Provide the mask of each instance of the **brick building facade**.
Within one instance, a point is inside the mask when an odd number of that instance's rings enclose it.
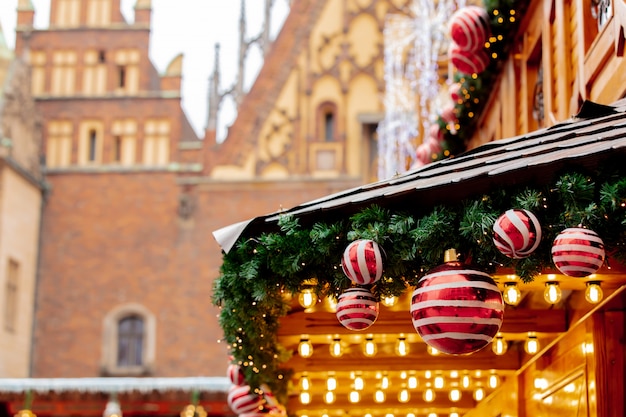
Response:
[[[43,118],[45,173],[49,186],[42,222],[38,293],[32,359],[32,377],[67,377],[124,376],[170,377],[203,375],[224,377],[227,363],[225,346],[219,343],[221,333],[211,301],[212,285],[221,261],[220,250],[210,232],[262,212],[271,212],[365,182],[367,164],[361,163],[359,113],[381,117],[380,99],[362,100],[364,94],[377,95],[382,87],[377,71],[383,56],[378,48],[369,48],[361,69],[332,88],[323,85],[340,64],[338,59],[327,70],[304,63],[302,44],[311,36],[322,46],[325,33],[314,33],[315,26],[328,27],[346,36],[355,36],[343,30],[355,19],[366,16],[375,41],[379,41],[384,14],[370,6],[346,11],[347,21],[336,20],[337,2],[293,2],[290,14],[255,84],[240,104],[239,113],[224,144],[216,144],[214,130],[207,130],[204,139],[196,136],[179,104],[183,55],[174,57],[164,74],[159,74],[148,58],[151,5],[149,0],[136,1],[134,22],[126,22],[120,11],[120,0],[89,1],[51,0],[50,26],[44,30],[33,29],[34,11],[29,1],[19,1],[16,55],[29,57],[32,68],[32,91]],[[321,138],[319,122],[323,104],[334,111],[333,137]],[[354,98],[346,92],[352,81],[368,87]],[[336,106],[342,100],[360,105]],[[333,57],[337,46],[323,53]]]

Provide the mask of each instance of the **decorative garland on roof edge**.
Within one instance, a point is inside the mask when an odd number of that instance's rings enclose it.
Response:
[[[568,171],[546,186],[502,187],[489,193],[448,206],[438,206],[421,213],[394,212],[373,205],[355,214],[348,220],[331,223],[317,222],[309,228],[300,225],[298,219],[285,214],[279,221],[279,231],[241,240],[223,259],[220,276],[215,283],[213,303],[221,308],[219,321],[235,363],[241,366],[248,384],[256,388],[266,383],[284,405],[290,372],[280,366],[291,356],[278,341],[279,318],[287,314],[290,308],[289,298],[312,284],[318,297],[337,296],[352,284],[341,269],[341,259],[346,245],[357,239],[371,239],[378,243],[385,253],[383,278],[368,287],[376,297],[398,296],[417,284],[426,271],[441,263],[446,249],[456,248],[467,263],[487,272],[493,272],[499,267],[513,270],[525,282],[530,282],[541,272],[553,270],[550,247],[557,234],[566,227],[581,225],[593,230],[602,238],[607,249],[607,264],[611,260],[626,263],[626,174],[619,161],[605,162],[601,172],[587,173]],[[500,214],[511,208],[525,209],[533,212],[540,221],[543,232],[541,243],[531,256],[521,259],[508,258],[498,251],[492,241],[492,226]]]
[[[466,74],[456,71],[453,81],[460,86],[457,94],[453,112],[456,120],[451,124],[442,114],[438,114],[435,121],[443,135],[441,151],[432,155],[432,160],[445,159],[464,152],[476,128],[476,123],[488,100],[490,94],[501,70],[502,65],[506,60],[513,42],[511,38],[515,36],[524,13],[528,5],[526,1],[514,0],[484,0],[483,3],[490,20],[490,35],[489,40],[485,45],[485,50],[490,58],[490,62],[485,70],[477,74]]]

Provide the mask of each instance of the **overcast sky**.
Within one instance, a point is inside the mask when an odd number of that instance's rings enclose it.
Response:
[[[238,35],[240,0],[152,0],[152,31],[150,51],[151,58],[158,71],[163,73],[171,60],[180,53],[184,53],[182,97],[184,109],[197,133],[202,136],[206,124],[208,79],[213,69],[214,47],[215,43],[220,43],[221,47],[220,59],[222,88],[227,89],[233,83],[236,70],[238,51]],[[0,0],[0,20],[8,45],[14,47],[17,0]],[[246,12],[248,25],[247,38],[255,37],[261,30],[264,0],[246,0]],[[32,0],[36,12],[35,19],[35,28],[46,28],[49,22],[49,0]],[[272,23],[272,35],[276,35],[288,11],[288,0],[274,0],[274,11]],[[256,74],[261,61],[261,52],[255,49],[249,55],[250,74]],[[132,20],[133,7],[137,0],[122,0],[122,8],[127,20]],[[225,107],[219,136],[223,136],[223,126],[234,118],[234,113],[227,103]],[[247,85],[252,81],[248,78]]]

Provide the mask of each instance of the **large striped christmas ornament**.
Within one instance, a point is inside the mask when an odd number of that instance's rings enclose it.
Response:
[[[336,317],[343,326],[351,330],[363,330],[371,326],[377,320],[379,312],[379,304],[377,298],[366,288],[353,287],[346,290],[339,296],[336,309]]]
[[[515,259],[519,259],[527,257],[535,251],[540,243],[542,235],[541,227],[537,218],[532,212],[522,209],[510,209],[501,215],[495,222],[493,226],[493,241],[497,249],[506,256]]]
[[[605,257],[605,250],[603,241],[594,231],[579,227],[567,228],[557,235],[553,243],[551,252],[553,261],[558,270],[564,274],[573,277],[584,277],[595,273],[603,264]]]
[[[346,247],[341,261],[342,269],[346,276],[353,282],[358,285],[366,285],[374,283],[381,278],[383,270],[383,257],[379,245],[374,241],[365,239],[361,239],[352,242]]]
[[[257,412],[261,409],[264,403],[263,396],[252,391],[250,386],[246,385],[239,386],[235,385],[228,390],[227,402],[232,411],[236,414],[241,414]]]
[[[502,295],[493,279],[486,273],[472,269],[457,261],[449,261],[429,271],[420,281],[412,294],[411,305],[411,313],[413,325],[426,344],[444,353],[455,355],[471,354],[487,346],[498,332],[503,321],[504,305]]]
[[[245,385],[245,377],[243,371],[239,365],[231,363],[227,369],[227,374],[232,384],[240,386]]]
[[[470,52],[459,49],[457,45],[451,44],[449,50],[449,58],[454,67],[459,71],[466,74],[479,74],[485,70],[489,63],[489,57],[486,52],[482,49]]]
[[[489,36],[490,30],[488,13],[484,8],[476,6],[467,6],[456,11],[451,17],[449,23],[449,31],[451,39],[456,43],[461,50],[466,51],[475,51],[483,47]]]

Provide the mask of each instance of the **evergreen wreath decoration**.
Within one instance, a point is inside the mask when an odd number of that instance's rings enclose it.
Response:
[[[213,303],[221,308],[219,320],[234,363],[240,366],[248,383],[254,388],[267,384],[283,404],[286,397],[290,371],[281,366],[292,355],[278,342],[279,319],[290,311],[289,298],[314,283],[314,292],[320,297],[337,296],[352,285],[341,269],[341,258],[347,243],[357,239],[370,239],[379,243],[386,251],[384,277],[369,288],[376,297],[399,296],[418,283],[419,278],[442,261],[445,249],[454,248],[465,257],[463,261],[491,274],[498,268],[510,268],[525,282],[530,282],[542,271],[554,269],[551,258],[551,243],[562,228],[580,225],[593,229],[604,240],[608,258],[624,263],[626,258],[626,176],[619,164],[605,164],[604,169],[591,173],[568,171],[544,186],[503,187],[454,205],[438,206],[419,216],[404,212],[397,212],[372,205],[344,220],[330,223],[318,222],[309,227],[303,227],[297,218],[284,214],[278,222],[279,230],[252,238],[242,238],[230,252],[224,255],[219,278],[215,282]],[[531,211],[539,218],[545,237],[533,255],[522,259],[509,258],[499,252],[491,240],[493,223],[501,213],[510,208],[519,208]]]

